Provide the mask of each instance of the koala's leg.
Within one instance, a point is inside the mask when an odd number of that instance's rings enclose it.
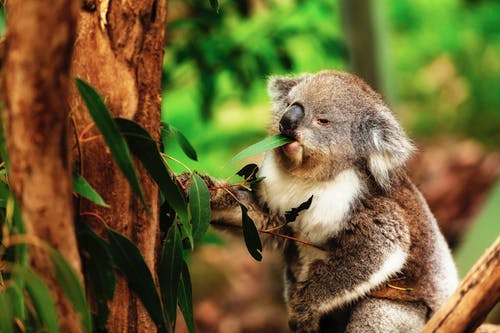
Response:
[[[362,333],[366,332],[383,333],[405,333],[420,332],[425,324],[427,312],[427,307],[421,303],[412,303],[385,299],[369,298],[360,302],[353,310],[346,329],[346,333]]]

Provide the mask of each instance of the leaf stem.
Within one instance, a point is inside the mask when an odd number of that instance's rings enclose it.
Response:
[[[242,187],[249,191],[251,191],[251,189],[244,183],[237,183],[235,184],[231,184],[218,186],[210,187],[207,189],[210,191],[215,191],[221,189],[227,189],[233,187]]]
[[[171,156],[164,153],[160,153],[165,162],[165,163],[169,164],[168,163],[166,160],[167,158],[171,160],[172,160],[177,163],[183,167],[190,173],[192,173],[192,171],[187,165],[175,158]]]
[[[94,127],[95,123],[93,122],[92,122],[86,126],[80,133],[78,137],[79,142],[80,141],[83,141],[84,139],[85,134],[88,132]]]

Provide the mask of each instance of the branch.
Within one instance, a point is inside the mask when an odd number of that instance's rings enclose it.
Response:
[[[500,237],[498,237],[495,242],[472,268],[460,284],[457,290],[448,299],[445,303],[434,315],[423,329],[422,333],[435,332],[473,332],[484,320],[487,315],[500,299]]]

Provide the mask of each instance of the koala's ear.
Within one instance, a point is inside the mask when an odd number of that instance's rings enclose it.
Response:
[[[403,166],[408,159],[415,150],[414,146],[389,110],[385,107],[379,107],[371,115],[364,119],[361,125],[365,151],[367,155],[368,168],[379,185],[384,189],[388,189],[391,184],[391,171]]]
[[[276,102],[281,100],[288,95],[289,91],[302,80],[304,76],[295,77],[289,76],[271,76],[268,80],[268,93],[272,100]]]

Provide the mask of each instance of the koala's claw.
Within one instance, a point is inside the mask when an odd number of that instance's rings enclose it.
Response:
[[[185,173],[185,172],[176,176],[175,175],[175,179],[179,184],[186,197],[187,199],[188,197],[189,191],[189,187],[191,184],[191,176],[189,173]]]
[[[289,327],[292,332],[297,333],[315,333],[319,331],[316,328],[311,326],[311,323],[307,323],[303,322],[300,325],[298,321],[294,319],[290,319],[289,322]]]
[[[315,319],[312,315],[294,315],[292,314],[288,322],[290,330],[295,333],[314,333],[319,331],[319,321]]]

